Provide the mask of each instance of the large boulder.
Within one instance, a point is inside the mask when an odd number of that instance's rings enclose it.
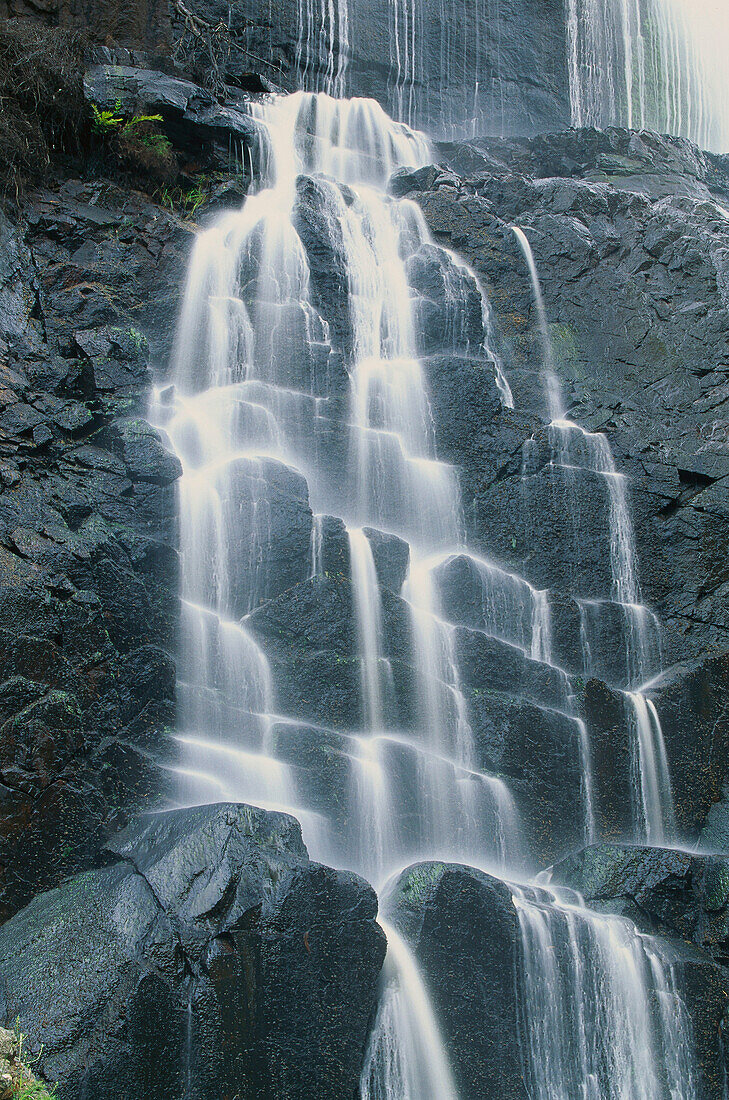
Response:
[[[6,1017],[19,1023],[46,1079],[58,1080],[60,1100],[106,1095],[131,1100],[150,1094],[172,1100],[183,1094],[205,1100],[235,1094],[280,1100],[315,1096],[333,1100],[355,1094],[376,999],[377,978],[385,955],[385,937],[376,924],[377,899],[370,887],[353,875],[310,863],[296,821],[284,815],[240,805],[223,804],[147,816],[109,843],[109,866],[80,875],[36,899],[0,929],[0,965]]]
[[[397,881],[387,903],[388,919],[400,929],[416,956],[444,1038],[461,1100],[527,1100],[518,1024],[520,1009],[517,983],[521,954],[518,918],[509,885],[472,868],[451,864],[427,863],[408,868]]]

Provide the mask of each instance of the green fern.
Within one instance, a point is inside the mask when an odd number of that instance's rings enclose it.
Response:
[[[117,131],[123,123],[123,118],[119,116],[112,110],[102,110],[95,104],[91,104],[92,116],[92,123],[93,127],[97,132],[105,135]]]
[[[163,116],[159,114],[153,115],[142,115],[134,116],[123,124],[123,132],[127,132],[140,124],[151,122],[163,122]]]
[[[22,1083],[19,1090],[15,1095],[14,1100],[57,1100],[56,1089],[54,1085],[50,1090],[40,1081],[35,1080]]]

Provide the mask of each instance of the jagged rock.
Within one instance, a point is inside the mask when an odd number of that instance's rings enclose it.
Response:
[[[370,544],[378,580],[381,587],[386,588],[398,596],[401,591],[408,572],[410,561],[410,548],[407,542],[393,535],[384,533],[372,528],[365,528],[364,532]]]
[[[529,1070],[520,1038],[527,1017],[524,1013],[526,941],[512,886],[472,868],[439,863],[424,863],[408,868],[395,883],[385,905],[388,920],[396,925],[414,952],[435,1011],[460,1096],[468,1100],[505,1097],[521,1100],[528,1095]],[[651,930],[665,935],[660,947],[674,974],[691,1019],[697,1054],[697,1091],[702,1100],[719,1100],[723,1095],[721,1027],[727,999],[727,974],[709,955],[681,941],[705,903],[709,908],[718,892],[725,903],[724,868],[693,867],[669,862],[676,853],[610,848],[590,848],[555,867],[554,879],[586,892],[588,903],[604,911],[635,916],[635,907],[626,907],[623,892],[640,888],[640,901],[671,912],[671,919]],[[556,914],[554,926],[544,914],[539,918],[545,949],[553,951],[560,971],[563,946]],[[578,1011],[571,980],[561,991],[566,1013]],[[697,905],[694,889],[705,870],[708,889]],[[531,903],[538,895],[527,889],[522,901]],[[589,936],[581,941],[581,951],[589,951]],[[673,870],[684,876],[675,881]]]
[[[191,154],[203,152],[215,167],[224,170],[229,167],[229,145],[231,141],[241,142],[255,150],[256,126],[244,109],[230,102],[222,104],[209,92],[192,82],[157,71],[126,65],[97,64],[90,67],[85,74],[84,87],[86,98],[100,108],[114,111],[120,103],[120,109],[130,114],[151,113],[162,115],[167,133],[175,145]]]
[[[19,1022],[47,1078],[59,1081],[59,1098],[112,1094],[123,1100],[135,1100],[147,1090],[170,1100],[184,1089],[213,1100],[228,1092],[280,1098],[338,1098],[355,1092],[386,945],[376,922],[377,898],[362,879],[309,862],[297,823],[287,816],[239,805],[217,805],[146,817],[109,843],[110,866],[78,876],[34,901],[0,929],[0,962],[6,1015]]]
[[[725,967],[729,958],[729,858],[723,856],[694,854],[685,851],[613,845],[593,845],[557,863],[553,872],[554,879],[582,893],[590,904],[623,912],[648,932],[676,935],[695,944]]]
[[[6,916],[68,872],[95,863],[109,820],[124,822],[124,812],[161,796],[170,780],[144,752],[152,743],[164,752],[166,733],[173,723],[175,686],[170,657],[176,634],[175,484],[180,467],[142,417],[147,407],[151,355],[163,354],[176,304],[166,311],[180,277],[189,232],[153,203],[109,185],[68,181],[55,190],[34,195],[12,222],[3,217],[0,227],[0,286],[7,290],[0,322],[0,343],[7,353],[0,377],[0,445],[3,457],[0,497],[0,691],[3,729],[0,911]]]

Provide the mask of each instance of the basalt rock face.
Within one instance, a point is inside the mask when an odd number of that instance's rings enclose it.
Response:
[[[409,9],[390,0],[352,0],[337,4],[333,18],[307,14],[305,6],[289,0],[261,15],[260,4],[245,0],[236,9],[233,26],[248,18],[251,50],[280,64],[282,72],[290,72],[292,60],[299,72],[292,75],[310,89],[324,86],[328,73],[340,74],[346,95],[366,95],[378,99],[396,116],[437,134],[492,133],[532,133],[569,123],[565,11],[559,0],[509,0],[495,9],[476,0],[460,0],[456,3],[426,0]],[[197,0],[193,7],[211,17],[220,17],[226,5],[222,0]]]
[[[6,916],[68,872],[95,859],[108,823],[123,821],[125,811],[157,798],[166,785],[151,756],[174,721],[177,562],[175,482],[180,469],[146,419],[153,356],[166,357],[190,230],[158,206],[102,180],[94,183],[69,182],[31,197],[12,220],[0,214],[0,346],[3,350],[0,386],[0,698],[2,799],[0,911]]]
[[[443,173],[436,180],[411,177],[405,190],[420,202],[435,237],[460,249],[485,282],[518,409],[544,414],[532,293],[525,264],[510,226],[524,226],[536,256],[569,415],[587,429],[607,432],[620,470],[628,474],[644,599],[680,637],[664,656],[682,655],[695,639],[696,649],[726,645],[723,495],[729,473],[722,441],[726,415],[729,326],[725,288],[729,258],[729,223],[724,212],[729,183],[721,158],[709,158],[685,142],[619,131],[575,131],[525,142],[483,143],[481,148],[448,146],[440,149],[465,176]],[[525,484],[521,480],[524,436],[535,424],[522,414],[501,413],[494,428],[477,422],[464,440],[441,425],[444,449],[465,468],[465,491],[473,519],[473,536],[537,584],[592,596],[608,563],[598,561],[583,522],[575,545],[574,526],[602,509],[586,478],[585,500],[573,499],[574,523],[556,472],[545,468],[548,451],[530,453]],[[529,488],[551,479],[555,505],[536,511],[528,507]]]
[[[553,871],[553,879],[582,893],[588,903],[604,910],[624,913],[646,932],[677,936],[696,945],[724,967],[729,960],[729,859],[719,855],[695,855],[688,852],[628,846],[595,845],[584,849],[556,865]]]
[[[29,1047],[41,1054],[39,1066],[47,1080],[60,1081],[59,1098],[112,1095],[123,1100],[135,1100],[148,1093],[171,1100],[183,1093],[206,1100],[237,1094],[269,1100],[354,1096],[385,950],[384,935],[376,924],[377,900],[371,888],[357,877],[309,862],[298,824],[289,817],[244,806],[225,804],[144,817],[109,844],[109,865],[68,880],[61,888],[41,895],[0,929],[0,964],[6,1013],[19,1022]]]

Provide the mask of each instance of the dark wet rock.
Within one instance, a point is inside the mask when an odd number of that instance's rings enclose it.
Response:
[[[296,715],[305,722],[344,731],[360,730],[362,723],[361,673],[353,587],[348,577],[333,574],[317,577],[298,585],[262,606],[246,618],[246,626],[261,645],[270,663],[278,690],[277,705],[283,713]],[[402,728],[411,721],[414,709],[413,688],[413,660],[408,606],[385,588],[382,592],[384,652],[392,664],[393,684],[384,701],[387,728]]]
[[[154,204],[108,183],[68,181],[49,191],[33,194],[12,220],[1,218],[0,293],[4,293],[0,338],[5,357],[0,379],[0,686],[3,730],[0,910],[6,916],[68,872],[95,862],[110,822],[123,823],[125,813],[163,795],[169,780],[145,752],[152,744],[162,748],[174,716],[174,673],[170,654],[177,644],[175,483],[180,467],[144,418],[151,380],[150,361],[165,357],[190,230]]]
[[[525,1021],[522,1002],[524,954],[521,924],[510,885],[469,867],[425,862],[409,868],[398,878],[385,904],[388,920],[398,928],[416,954],[447,1048],[460,1095],[467,1098],[500,1097],[522,1098],[528,1095],[526,1066],[519,1038]],[[588,904],[599,910],[637,919],[639,926],[661,934],[661,949],[672,970],[691,1018],[696,1047],[699,1096],[704,1100],[719,1100],[723,1094],[721,1029],[728,991],[726,972],[708,952],[687,941],[691,927],[705,928],[717,917],[716,927],[722,936],[725,899],[724,867],[708,867],[680,853],[594,846],[566,860],[554,869],[557,882],[585,892]],[[670,915],[670,919],[655,921],[642,908],[643,904]],[[545,928],[559,954],[561,940],[555,929]],[[709,912],[717,901],[722,912]],[[708,947],[707,936],[695,939]],[[631,891],[641,894],[637,906]]]
[[[423,175],[421,191],[412,190],[438,240],[460,251],[482,279],[491,300],[494,335],[520,414],[532,409],[532,426],[520,425],[509,410],[494,413],[487,476],[478,479],[469,455],[463,486],[472,542],[537,585],[583,597],[609,597],[609,581],[597,547],[604,544],[605,493],[598,480],[582,477],[577,495],[570,480],[531,462],[533,446],[523,447],[545,414],[539,375],[542,360],[528,271],[509,225],[522,224],[531,241],[542,281],[555,355],[570,416],[590,430],[607,432],[619,470],[627,474],[637,540],[643,596],[674,632],[665,663],[727,638],[724,620],[725,564],[721,549],[725,516],[721,448],[715,444],[725,419],[727,339],[729,328],[723,289],[729,252],[729,225],[722,211],[729,182],[720,161],[679,140],[613,130],[571,132],[524,140],[488,141],[481,152],[494,162],[463,181],[459,190],[439,189]],[[609,152],[634,158],[629,171],[592,178],[593,168]],[[466,444],[455,435],[443,440],[456,463]]]
[[[554,879],[580,892],[590,904],[615,911],[622,911],[647,931],[679,936],[694,943],[724,967],[729,960],[729,858],[719,855],[694,854],[685,851],[612,845],[593,845],[558,863],[554,869]]]
[[[482,685],[472,687],[467,697],[478,765],[485,773],[501,777],[513,797],[524,848],[533,855],[534,867],[541,867],[570,851],[584,840],[587,817],[586,793],[583,777],[583,751],[580,726],[576,719],[524,699]]]
[[[59,1097],[109,1094],[132,1100],[148,1089],[170,1100],[186,1087],[211,1100],[228,1091],[268,1097],[342,1097],[356,1088],[385,948],[384,936],[376,924],[377,898],[369,886],[354,876],[309,862],[297,822],[286,816],[238,805],[219,805],[146,817],[109,843],[109,866],[83,874],[38,897],[0,931],[0,959],[6,1015],[19,1021],[29,1047],[40,1054],[39,1066],[47,1080],[60,1080]]]
[[[397,536],[381,532],[373,528],[365,528],[364,533],[370,543],[379,585],[396,594],[400,594],[408,572],[410,561],[410,548],[407,542]]]
[[[318,517],[319,528],[318,535],[319,541],[319,565],[321,572],[349,576],[350,570],[350,550],[347,530],[342,520],[337,517],[327,516]]]
[[[220,103],[212,94],[193,82],[150,69],[126,65],[96,64],[87,69],[84,84],[87,100],[106,110],[121,110],[128,114],[161,114],[165,130],[175,146],[205,159],[209,166],[222,170],[230,169],[230,142],[242,143],[247,148],[255,149],[257,129],[243,105],[232,102]]]
[[[706,823],[712,806],[720,801],[722,786],[726,779],[726,762],[729,751],[729,718],[726,703],[729,686],[729,659],[725,653],[674,667],[651,686],[649,693],[659,713],[669,761],[679,832],[694,841]]]
[[[466,1100],[481,1100],[484,1096],[523,1100],[527,1096],[517,1022],[520,1015],[517,980],[520,964],[520,936],[517,915],[508,885],[471,868],[428,862],[408,869],[398,880],[386,905],[388,919],[400,929],[416,955],[446,1042],[459,1093]]]

